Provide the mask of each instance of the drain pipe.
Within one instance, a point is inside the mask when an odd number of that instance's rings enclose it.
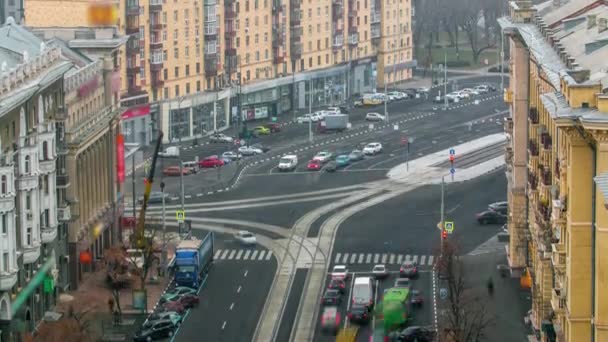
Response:
[[[581,127],[577,125],[576,128],[579,134],[587,143],[593,152],[592,165],[592,206],[592,234],[591,257],[592,261],[591,266],[591,316],[591,342],[595,342],[595,324],[594,320],[595,314],[595,283],[596,271],[595,267],[596,241],[596,186],[594,178],[597,176],[597,149],[594,143],[590,141],[585,136]]]

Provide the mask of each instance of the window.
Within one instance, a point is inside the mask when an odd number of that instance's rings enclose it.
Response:
[[[246,38],[246,42],[245,43],[248,48],[249,44],[249,36],[244,37]]]
[[[32,227],[27,227],[26,232],[26,244],[27,246],[31,246],[33,242],[32,240],[33,236],[33,234]]]
[[[189,48],[187,45],[185,48],[184,55],[185,53],[185,57],[189,57]]]
[[[268,42],[268,36],[269,38],[268,33],[269,32],[265,32],[264,35],[264,42]]]
[[[249,11],[249,1],[247,0],[245,2],[245,11]]]
[[[310,7],[308,10],[308,16],[310,20],[312,17],[312,10]]]
[[[47,141],[43,141],[42,148],[43,161],[44,159],[45,161],[49,159],[48,150],[48,143]]]
[[[44,193],[48,195],[49,193],[49,179],[48,175],[43,175],[43,176],[41,179],[41,188],[43,189]]]
[[[163,79],[165,80],[168,80],[168,69],[164,69],[163,72],[163,77],[164,75]]]
[[[186,83],[186,94],[189,94],[190,92],[190,83]]]
[[[31,210],[31,195],[29,190],[28,192],[27,190],[25,199],[26,201],[26,210]]]
[[[259,61],[260,57],[260,55],[259,51],[256,51],[255,54],[255,58],[256,62]]]
[[[257,27],[259,23],[259,21],[257,15],[254,19],[254,25]]]
[[[43,215],[43,223],[45,227],[49,227],[50,225],[50,209],[45,209]]]
[[[164,30],[162,32],[162,38],[163,42],[167,40],[167,32],[168,31]]]
[[[179,58],[179,50],[178,48],[174,48],[174,58],[177,58],[175,59]]]
[[[0,179],[1,179],[0,184],[1,182],[1,193],[2,195],[6,195],[8,191],[8,186],[7,177],[6,175],[2,175]]]
[[[329,54],[326,54],[326,64],[329,64]]]
[[[258,9],[259,5],[259,1],[258,0],[254,0],[254,9]]]
[[[250,80],[251,76],[250,78],[250,70],[247,70],[246,73],[246,79],[249,80]]]
[[[320,33],[321,29],[321,25],[319,24],[317,24],[317,33]]]
[[[24,172],[25,174],[29,174],[30,173],[31,165],[30,156],[28,155],[26,155],[24,159]]]
[[[4,252],[3,255],[3,270],[4,272],[8,272],[9,270],[9,254],[8,252]]]
[[[167,22],[167,14],[168,13],[164,12],[162,14],[162,23],[166,24]]]
[[[185,76],[189,76],[190,74],[189,65],[186,65],[185,68]]]
[[[267,48],[265,51],[265,58],[266,60],[269,59],[269,52]]]
[[[186,20],[189,18],[189,9],[184,9],[184,16]]]
[[[196,73],[199,74],[200,72],[200,62],[197,62],[196,65]]]
[[[174,22],[177,22],[178,18],[178,11],[176,10],[174,10],[173,14],[173,18]]]
[[[329,48],[329,39],[327,36],[325,39],[325,48]]]
[[[174,41],[177,41],[178,39],[178,29],[174,29],[173,36]]]
[[[321,40],[319,40],[321,39],[317,40],[317,50],[321,50]]]
[[[189,37],[189,29],[186,28],[184,31],[185,38],[188,39]]]
[[[260,35],[256,34],[255,33],[254,40],[256,44],[259,43],[259,36]]]
[[[164,87],[163,92],[163,98],[167,99],[168,97],[169,99],[169,94],[168,87]]]
[[[162,55],[163,61],[165,61],[166,63],[168,56],[168,55],[166,50],[163,50],[163,54]]]
[[[8,213],[7,215],[6,213],[1,215],[1,220],[2,228],[1,226],[2,232],[2,234],[7,234],[8,232]]]
[[[175,85],[175,96],[179,96],[179,85]]]
[[[320,18],[321,14],[321,8],[319,7],[317,7],[317,16],[319,16]]]
[[[312,68],[312,66],[313,60],[311,56],[309,59],[309,67]]]
[[[268,23],[268,15],[265,15],[264,18],[264,25],[267,25]]]
[[[309,41],[308,44],[308,51],[312,51],[312,41]]]
[[[201,88],[201,85],[200,80],[197,80],[196,83],[196,88],[197,92],[200,92]]]
[[[316,58],[318,59],[317,64],[320,65],[321,65],[321,56],[320,55]]]
[[[177,78],[179,77],[179,67],[175,67],[174,70],[174,77]]]

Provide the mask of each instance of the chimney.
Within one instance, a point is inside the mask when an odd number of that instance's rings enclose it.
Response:
[[[608,19],[606,18],[599,18],[598,21],[598,33],[600,33],[604,31],[608,28]]]
[[[596,25],[597,21],[597,15],[593,14],[587,16],[587,29],[591,29],[592,28]]]

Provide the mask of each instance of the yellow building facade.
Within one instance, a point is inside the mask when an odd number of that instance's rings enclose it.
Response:
[[[608,341],[608,201],[608,98],[607,94],[608,78],[605,68],[608,46],[600,40],[607,31],[608,8],[603,1],[585,1],[564,2],[552,1],[535,6],[528,1],[511,1],[510,16],[499,21],[508,39],[510,50],[510,83],[504,94],[511,113],[504,126],[509,138],[506,154],[508,187],[510,241],[507,249],[510,266],[515,273],[531,278],[532,307],[531,322],[544,341]]]

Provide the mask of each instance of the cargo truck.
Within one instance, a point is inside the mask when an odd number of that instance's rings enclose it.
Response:
[[[202,240],[196,239],[184,240],[180,242],[176,249],[174,264],[175,270],[175,279],[177,286],[185,286],[197,289],[200,287],[203,277],[211,266],[213,261],[214,249],[214,236],[213,232],[209,232]]]
[[[326,116],[323,120],[318,123],[318,128],[321,133],[334,132],[341,132],[347,129],[349,121],[349,116],[344,114],[332,114]]]

